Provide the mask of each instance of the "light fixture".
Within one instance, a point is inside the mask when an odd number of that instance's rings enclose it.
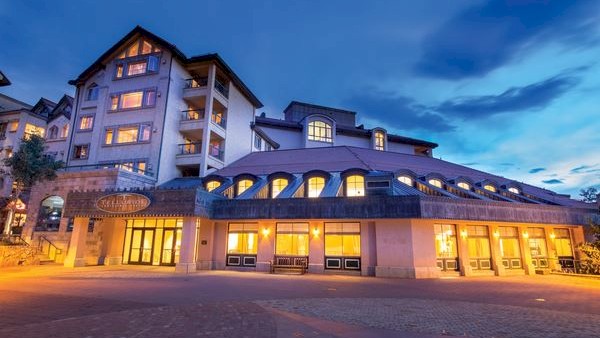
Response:
[[[524,239],[525,237],[525,239],[529,238],[529,235],[527,231],[523,231],[522,235]]]
[[[264,237],[265,235],[265,237],[269,235],[270,231],[270,229],[265,227],[265,228],[262,229],[262,233]]]
[[[464,238],[462,239],[467,238],[468,234],[467,230],[466,229],[462,229],[464,230],[461,230],[461,237]]]
[[[498,230],[495,230],[493,234],[494,238],[498,239],[500,236],[500,234]]]
[[[554,232],[553,232],[551,234],[550,232],[550,237],[553,241],[556,237],[556,236]]]
[[[318,237],[320,232],[319,228],[315,227],[312,232],[313,232],[313,236],[316,237]]]

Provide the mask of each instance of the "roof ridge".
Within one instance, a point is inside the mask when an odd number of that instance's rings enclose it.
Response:
[[[360,156],[347,146],[343,146],[352,154],[362,163],[371,171],[373,171],[373,168],[363,160]]]

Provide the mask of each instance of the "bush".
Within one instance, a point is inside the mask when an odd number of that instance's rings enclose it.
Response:
[[[579,246],[579,250],[582,254],[580,268],[580,273],[600,275],[600,247],[597,242],[593,244],[589,243],[585,243]]]

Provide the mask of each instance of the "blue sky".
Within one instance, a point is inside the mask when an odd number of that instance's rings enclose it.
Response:
[[[600,184],[600,7],[599,1],[208,1],[173,2],[169,1],[0,1],[0,68],[13,82],[13,86],[1,88],[0,92],[34,103],[41,95],[57,101],[63,93],[73,94],[74,89],[67,84],[109,47],[138,24],[173,43],[189,56],[217,51],[265,104],[264,112],[277,118],[291,99],[355,110],[366,127],[382,126],[392,132],[433,141],[441,144],[434,156],[560,192],[577,195],[580,188]]]

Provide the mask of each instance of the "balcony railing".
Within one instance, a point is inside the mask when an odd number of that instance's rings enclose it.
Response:
[[[191,109],[187,110],[183,110],[182,113],[182,120],[184,121],[199,120],[204,119],[205,115],[205,110],[203,109]]]
[[[214,158],[219,160],[222,161],[224,160],[224,151],[219,147],[212,145],[210,145],[209,148],[209,155]]]
[[[226,98],[228,98],[229,92],[228,86],[215,79],[214,88]]]
[[[119,168],[128,171],[134,172],[148,176],[152,177],[153,173],[147,170],[142,169],[133,167],[129,164],[116,162],[112,162],[110,163],[106,163],[87,165],[70,166],[60,169],[61,171],[72,172],[76,172],[83,171],[100,169]]]
[[[187,155],[200,154],[201,152],[201,147],[202,143],[200,142],[195,142],[191,143],[187,143],[181,144],[178,145],[179,149],[178,155]]]
[[[226,119],[223,114],[222,114],[214,112],[211,115],[211,121],[224,129],[226,129]]]
[[[208,83],[208,77],[193,77],[195,78],[187,79],[185,81],[185,87],[183,88],[195,88],[206,87]]]

